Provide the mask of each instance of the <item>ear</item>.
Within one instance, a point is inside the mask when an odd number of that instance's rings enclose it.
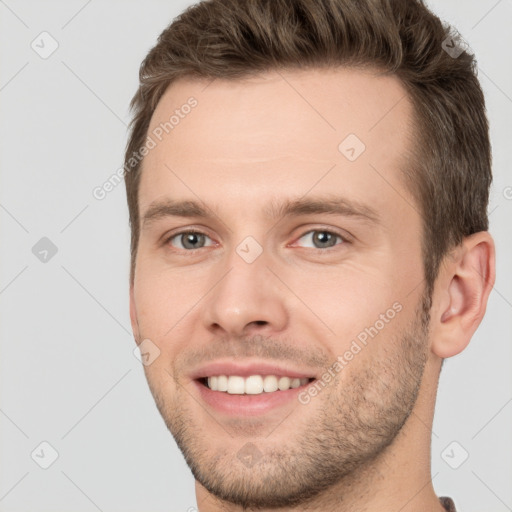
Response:
[[[138,324],[138,320],[134,296],[134,287],[133,282],[130,286],[129,300],[130,318],[132,330],[137,345],[138,345],[140,338],[139,328]]]
[[[445,358],[453,356],[465,349],[480,323],[485,313],[488,298],[495,282],[495,248],[493,239],[488,232],[478,232],[464,239],[461,245],[445,257],[441,265],[434,292],[431,319],[431,349],[438,357]]]

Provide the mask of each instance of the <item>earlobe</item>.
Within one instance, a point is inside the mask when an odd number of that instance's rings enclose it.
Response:
[[[438,281],[440,288],[437,292],[438,299],[437,316],[432,318],[432,351],[441,358],[451,357],[461,352],[468,344],[484,316],[489,295],[495,281],[495,251],[494,242],[489,232],[479,232],[465,238],[461,245],[442,268]]]

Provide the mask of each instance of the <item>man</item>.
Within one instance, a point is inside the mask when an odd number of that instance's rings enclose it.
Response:
[[[201,512],[254,510],[418,512],[456,510],[452,498],[435,496],[430,473],[430,438],[438,380],[443,360],[464,350],[481,321],[495,279],[494,244],[488,230],[487,210],[491,156],[483,95],[474,71],[474,59],[420,0],[212,0],[190,7],[164,31],[140,68],[141,85],[133,100],[134,118],[126,153],[126,183],[132,233],[130,311],[134,337],[148,355],[144,368],[156,405],[195,477],[197,506]]]

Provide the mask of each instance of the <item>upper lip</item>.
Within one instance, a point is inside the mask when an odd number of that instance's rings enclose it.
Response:
[[[250,361],[244,362],[239,361],[235,362],[231,361],[215,361],[201,366],[196,369],[190,374],[190,378],[197,379],[213,376],[224,375],[230,376],[231,375],[246,377],[253,375],[265,375],[286,376],[294,378],[315,378],[312,371],[295,369],[282,364]]]

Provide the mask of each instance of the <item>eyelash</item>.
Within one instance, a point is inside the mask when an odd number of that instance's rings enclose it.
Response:
[[[339,243],[334,246],[330,247],[322,248],[305,248],[316,250],[324,253],[334,249],[338,246],[350,243],[350,240],[344,235],[336,231],[331,229],[318,228],[316,229],[311,229],[305,232],[296,239],[299,240],[305,236],[311,233],[327,233],[335,236],[341,239],[342,243]],[[207,234],[201,231],[197,230],[187,229],[189,230],[184,230],[174,233],[164,239],[163,245],[165,246],[170,244],[171,240],[179,236],[187,234],[196,234],[203,235],[211,239]],[[184,252],[193,253],[202,249],[207,248],[205,247],[194,249],[186,249],[172,248],[177,251]]]

